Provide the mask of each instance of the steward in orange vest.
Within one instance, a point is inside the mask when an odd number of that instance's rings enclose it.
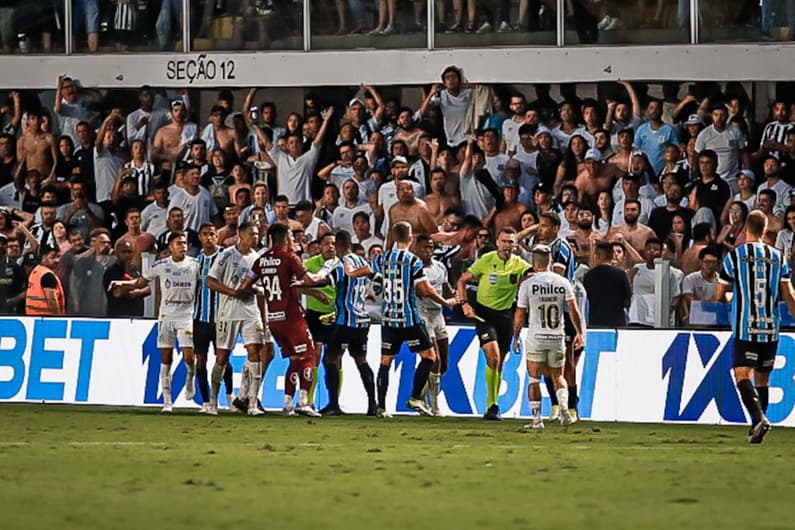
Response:
[[[41,264],[36,264],[36,256],[29,254],[24,257],[24,265],[34,265],[28,277],[28,287],[26,297],[26,314],[33,316],[52,316],[65,314],[65,295],[60,280],[53,271],[58,262],[58,250],[44,247],[41,258]]]

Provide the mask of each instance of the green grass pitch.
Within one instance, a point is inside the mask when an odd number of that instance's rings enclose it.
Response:
[[[544,432],[524,432],[521,421],[485,422],[475,419],[399,417],[387,420],[352,416],[314,419],[281,417],[274,414],[256,418],[225,414],[213,418],[182,410],[165,417],[155,409],[106,408],[0,404],[0,529],[188,529],[465,529],[550,528],[573,529],[792,528],[795,491],[795,429],[774,429],[761,447],[745,443],[745,427],[582,423],[567,428],[549,424]]]

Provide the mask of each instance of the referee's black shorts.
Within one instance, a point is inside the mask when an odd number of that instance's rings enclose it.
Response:
[[[329,337],[327,344],[327,353],[334,355],[341,355],[346,345],[351,356],[355,358],[366,356],[366,352],[368,339],[369,326],[357,327],[353,327],[334,325]]]
[[[311,310],[307,310],[305,314],[305,318],[309,329],[312,335],[314,342],[319,343],[328,344],[331,333],[333,329],[333,325],[329,324],[329,325],[324,324],[320,321],[320,317],[324,314],[319,312]]]
[[[193,331],[194,335],[193,339],[194,345],[194,353],[201,355],[207,355],[209,350],[210,343],[212,343],[214,350],[216,349],[216,328],[215,323],[204,322],[199,320],[194,320],[193,325]]]
[[[496,341],[501,354],[507,354],[510,350],[511,343],[513,336],[513,311],[509,309],[501,311],[494,310],[477,303],[472,306],[478,317],[484,321],[476,319],[476,329],[481,347],[491,342]]]
[[[564,314],[564,330],[565,342],[567,346],[572,344],[576,335],[576,330],[571,319],[570,314],[567,310]],[[584,349],[581,348],[573,351],[575,357],[580,355]]]

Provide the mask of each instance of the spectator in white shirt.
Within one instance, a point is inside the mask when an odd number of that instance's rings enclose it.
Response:
[[[691,305],[693,301],[716,301],[716,289],[718,281],[718,272],[721,262],[720,252],[714,247],[709,246],[704,248],[700,251],[698,256],[701,269],[685,276],[682,283],[682,290],[685,322],[689,321]]]

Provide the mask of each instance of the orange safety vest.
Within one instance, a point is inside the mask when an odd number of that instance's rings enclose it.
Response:
[[[41,284],[41,280],[44,275],[48,273],[52,274],[56,279],[57,284],[56,297],[58,304],[58,310],[57,315],[65,315],[65,298],[63,289],[59,278],[53,271],[41,265],[37,265],[31,272],[28,279],[28,287],[26,295],[26,314],[30,315],[43,316],[52,315],[51,311],[48,305],[44,290]]]

